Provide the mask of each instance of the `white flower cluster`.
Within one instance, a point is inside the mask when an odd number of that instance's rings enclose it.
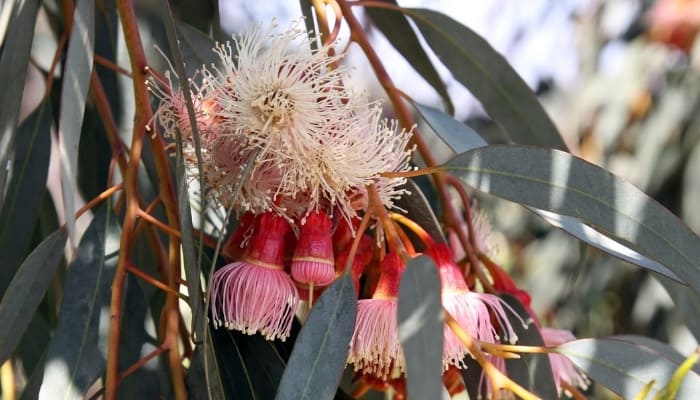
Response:
[[[346,219],[367,205],[366,185],[375,184],[385,207],[390,208],[403,191],[405,179],[380,177],[379,173],[406,171],[412,150],[407,148],[411,133],[397,129],[396,123],[382,118],[380,106],[375,102],[369,102],[364,94],[355,93],[342,84],[348,70],[334,66],[341,57],[328,55],[328,46],[314,50],[308,35],[296,22],[286,31],[277,34],[274,24],[265,32],[258,25],[232,43],[218,44],[214,50],[221,59],[221,65],[201,68],[201,86],[189,85],[193,95],[202,153],[206,189],[222,206],[255,213],[274,211],[288,218],[303,218],[312,208],[333,211],[336,207]],[[188,116],[181,94],[170,87],[153,91],[162,99],[157,118],[167,132],[179,128],[185,143],[185,159],[196,166]],[[239,192],[233,192],[240,179],[244,179]]]

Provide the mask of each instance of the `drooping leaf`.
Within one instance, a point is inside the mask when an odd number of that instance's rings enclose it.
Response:
[[[118,257],[120,240],[120,230],[116,217],[112,214],[108,204],[103,204],[96,212],[93,220],[83,236],[78,251],[79,256],[68,268],[63,299],[59,313],[59,320],[48,350],[39,399],[82,399],[85,392],[104,372],[105,364],[107,325],[105,321],[109,320],[109,307],[111,295],[111,286]]]
[[[657,271],[677,281],[678,277],[671,271],[659,263],[644,256],[595,230],[574,218],[531,207],[526,207],[531,211],[547,221],[552,225],[561,229],[580,240],[625,261],[642,266],[648,269]],[[464,152],[487,145],[486,141],[469,127],[433,108],[415,103],[415,107],[430,126],[445,142],[453,150],[458,153]]]
[[[421,9],[405,8],[400,11],[411,17],[432,49],[453,75],[455,79],[467,87],[481,103],[486,111],[506,132],[513,143],[528,144],[567,150],[565,143],[533,92],[505,59],[480,36],[473,31],[446,15],[429,9]]]
[[[565,232],[586,243],[624,261],[655,271],[664,276],[670,278],[669,283],[675,286],[678,282],[682,282],[676,274],[658,262],[646,257],[633,249],[618,242],[590,227],[573,217],[562,215],[532,207],[526,207],[531,211],[542,218],[550,224],[565,231]]]
[[[154,351],[158,346],[158,339],[148,332],[147,327],[157,324],[150,315],[144,294],[138,284],[136,276],[130,275],[127,278],[124,311],[122,315],[120,344],[119,349],[119,370],[123,371],[130,367],[146,355]],[[172,386],[168,374],[164,371],[157,357],[150,360],[140,368],[120,381],[118,394],[120,398],[142,399],[171,398],[172,394],[168,392]],[[105,328],[102,333],[107,333]]]
[[[43,356],[45,355],[50,339],[51,328],[45,318],[38,311],[30,322],[16,349],[13,354],[14,360],[21,360],[22,366],[27,375],[31,375],[37,370],[43,369]]]
[[[178,184],[178,202],[181,230],[181,245],[183,257],[183,267],[188,284],[189,304],[192,310],[192,329],[198,339],[203,337],[207,318],[204,312],[204,303],[202,297],[202,290],[200,282],[201,268],[195,248],[191,211],[187,186],[187,181],[183,163],[179,161],[177,170],[179,175]]]
[[[206,316],[203,312],[204,304],[202,297],[201,278],[201,263],[195,248],[190,201],[189,196],[187,173],[182,153],[182,139],[177,132],[177,164],[176,168],[178,205],[181,231],[181,245],[189,296],[189,304],[192,310],[192,330],[197,338],[203,338],[206,321]],[[162,2],[162,11],[166,34],[175,69],[179,76],[184,76],[185,69],[178,44],[174,20],[167,2]],[[198,156],[201,156],[198,139],[199,135],[197,128],[191,94],[187,89],[183,93],[186,100],[189,119],[192,129]],[[200,197],[200,220],[204,220],[204,193]],[[201,172],[199,183],[203,183]]]
[[[36,0],[12,1],[13,10],[10,18],[4,43],[2,45],[2,56],[0,60],[0,75],[3,79],[3,91],[0,97],[0,167],[0,207],[2,207],[6,186],[7,169],[5,167],[9,160],[13,150],[21,101],[32,43],[36,18],[40,1]],[[4,6],[12,6],[6,2]]]
[[[75,195],[77,188],[78,149],[80,141],[80,136],[89,85],[92,72],[94,52],[94,13],[95,3],[91,0],[76,0],[71,33],[68,44],[61,96],[61,106],[59,120],[59,151],[61,162],[61,180],[64,212],[71,244],[75,246]]]
[[[684,287],[680,287],[676,282],[661,276],[656,278],[662,285],[673,300],[679,315],[681,315],[687,327],[697,341],[700,341],[700,318],[696,317],[700,314],[700,294]]]
[[[398,302],[398,332],[406,362],[406,375],[407,393],[410,398],[427,399],[437,399],[441,397],[443,388],[442,375],[442,364],[444,333],[444,316],[442,311],[440,279],[437,268],[431,258],[427,256],[419,256],[408,263],[401,277]]]
[[[416,102],[412,103],[420,115],[443,141],[455,152],[459,153],[476,148],[489,145],[478,133],[471,128],[439,110]]]
[[[37,220],[42,200],[45,192],[50,154],[50,132],[51,110],[49,102],[44,102],[22,123],[18,130],[11,178],[4,203],[0,212],[0,266],[0,294],[4,293],[9,283],[20,264],[29,245],[30,236]]]
[[[672,360],[667,354],[634,342],[614,337],[597,339],[581,339],[558,346],[557,352],[569,358],[588,375],[594,380],[610,389],[624,398],[632,398],[644,390],[646,385],[653,380],[650,393],[655,396],[670,379],[680,364]],[[700,392],[700,375],[691,370],[680,384],[677,399],[694,399]]]
[[[519,359],[505,359],[506,370],[509,377],[529,391],[544,399],[554,399],[558,397],[557,389],[553,378],[552,369],[548,354],[533,354],[521,354]],[[523,306],[515,297],[502,293],[500,297],[518,314],[507,313],[510,324],[518,337],[517,345],[529,346],[544,346],[544,341],[533,320]]]
[[[224,382],[236,388],[228,393],[234,394],[240,399],[248,399],[253,398],[253,389],[247,375],[238,351],[236,347],[219,352],[215,349],[211,331],[206,328],[203,342],[195,348],[192,358],[192,364],[187,371],[186,380],[192,399],[201,399],[222,400],[227,398],[224,389]],[[228,359],[223,362],[224,368],[235,373],[232,377],[228,375],[222,383],[217,361],[217,356]],[[247,379],[235,379],[242,376]],[[240,384],[241,380],[245,383]]]
[[[629,247],[664,266],[696,292],[700,294],[700,240],[692,231],[670,212],[632,185],[601,168],[562,151],[520,146],[499,145],[481,148],[462,153],[446,163],[444,167],[472,187],[521,204],[576,218],[606,235],[622,241]],[[656,272],[668,276],[663,269],[651,269]]]
[[[57,267],[61,264],[63,251],[67,236],[65,229],[59,229],[44,240],[27,258],[22,264],[9,285],[0,302],[0,363],[4,362],[14,350],[32,319],[34,314],[51,282]]]
[[[384,35],[391,44],[409,63],[437,92],[441,97],[448,113],[453,114],[454,108],[444,83],[427,54],[421,45],[415,32],[404,15],[381,8],[365,7],[367,15],[374,21],[375,25]],[[387,3],[392,3],[396,6],[396,1],[392,0],[388,0]]]
[[[351,277],[345,274],[324,291],[319,300],[312,308],[298,336],[277,392],[276,399],[331,399],[336,392],[344,368],[356,318],[357,299]]]
[[[700,349],[696,349],[688,358],[681,363],[667,383],[657,394],[655,400],[672,400],[677,398],[682,383],[689,374],[697,376],[697,371],[691,372],[692,368],[697,365],[697,363],[700,358]]]
[[[438,242],[442,243],[446,242],[442,229],[428,201],[420,188],[413,179],[407,179],[406,186],[409,192],[396,201],[397,206],[406,211],[406,215],[410,215],[411,219],[427,231],[431,238]],[[419,249],[422,244],[419,239],[414,245]]]
[[[97,196],[109,185],[108,179],[112,157],[112,149],[110,145],[104,124],[92,101],[86,108],[79,141],[78,174],[78,184],[83,198],[91,199]],[[115,0],[100,0],[99,5],[95,11],[95,57],[99,56],[106,60],[116,60],[119,42],[118,35],[120,29]],[[104,91],[107,108],[115,121],[122,121],[122,115],[123,103],[131,99],[121,97],[122,88],[119,84],[116,70],[95,62],[94,69],[94,76]],[[90,91],[90,97],[94,96],[94,91]]]
[[[202,0],[175,0],[172,3],[176,15],[186,23],[203,31],[207,31],[212,24],[218,25],[218,1],[210,0],[200,1]]]
[[[217,55],[212,50],[214,47],[214,41],[208,36],[201,31],[185,23],[176,22],[177,35],[183,63],[184,63],[184,70],[188,77],[194,76],[194,72],[204,65],[209,66],[213,64],[219,65],[220,61]]]
[[[46,353],[44,353],[31,374],[28,378],[27,384],[23,389],[20,399],[23,400],[34,400],[38,398],[39,394],[40,387],[43,376],[44,367],[45,363],[45,357]]]
[[[469,399],[487,398],[486,387],[486,378],[483,374],[483,370],[477,361],[467,354],[462,362],[466,367],[460,370],[461,375],[466,388]]]
[[[212,340],[214,344],[221,379],[227,398],[237,398],[268,399],[274,397],[285,368],[285,361],[278,352],[274,343],[265,339],[260,335],[247,335],[239,332],[222,329],[212,330]]]
[[[670,345],[652,338],[638,335],[615,335],[609,339],[626,341],[641,346],[649,348],[658,353],[662,354],[673,362],[680,365],[688,358]],[[696,374],[700,374],[700,363],[691,368]]]

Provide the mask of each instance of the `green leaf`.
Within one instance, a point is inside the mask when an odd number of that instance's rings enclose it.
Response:
[[[558,399],[558,394],[554,379],[548,354],[530,353],[532,354],[520,354],[520,358],[505,360],[507,375],[516,382],[532,393],[544,399]],[[517,314],[508,313],[509,322],[518,337],[517,345],[534,346],[544,346],[544,341],[537,327],[527,311],[515,297],[505,294],[499,295]]]
[[[44,358],[50,339],[51,328],[45,318],[38,311],[33,317],[21,340],[13,354],[14,360],[21,360],[22,366],[26,375],[33,375],[34,371],[39,370],[43,370],[43,364]]]
[[[76,240],[75,225],[75,194],[77,190],[77,177],[78,149],[88,90],[92,73],[94,50],[94,14],[95,2],[91,0],[77,0],[73,17],[73,22],[67,50],[61,97],[61,105],[59,121],[59,148],[61,163],[61,177],[63,204],[67,227],[72,246]]]
[[[673,281],[662,276],[656,278],[664,287],[666,291],[673,300],[678,313],[683,319],[687,327],[697,341],[700,341],[700,318],[697,317],[700,315],[700,294],[681,286]]]
[[[565,143],[533,92],[502,56],[479,35],[446,15],[427,9],[416,9],[409,8],[400,10],[413,19],[428,44],[453,75],[455,79],[467,87],[481,103],[486,111],[505,131],[513,142],[567,150]]]
[[[146,355],[156,350],[158,343],[158,339],[148,332],[146,328],[157,324],[149,312],[144,294],[139,285],[138,278],[133,275],[127,275],[126,292],[120,329],[122,333],[120,338],[119,353],[119,371],[125,370],[140,360]],[[170,389],[167,385],[171,384],[169,373],[162,366],[159,359],[155,357],[119,382],[119,398],[148,399],[167,398]],[[107,329],[103,329],[102,334],[107,335]],[[165,358],[166,354],[160,357]]]
[[[202,297],[201,276],[201,245],[197,254],[195,247],[187,176],[182,151],[182,139],[177,132],[177,167],[176,165],[178,206],[181,231],[181,246],[189,296],[189,304],[192,310],[192,330],[196,338],[203,338],[207,318],[204,312],[204,302]],[[185,69],[176,37],[175,24],[167,2],[162,2],[163,19],[170,49],[177,74],[182,77],[185,73]],[[199,135],[190,90],[183,91],[186,100],[189,119],[192,129],[197,153],[198,161],[201,161],[201,150],[199,146]],[[200,211],[199,215],[200,221],[204,221],[204,213],[205,205],[203,191],[200,191]],[[198,183],[203,184],[203,177],[200,170]]]
[[[209,29],[212,24],[218,25],[218,1],[210,0],[173,0],[172,4],[177,16],[188,24],[197,27],[197,29],[205,31]]]
[[[539,216],[552,225],[561,229],[580,240],[620,259],[660,273],[667,276],[676,281],[680,280],[674,273],[662,265],[617,242],[574,218],[542,210],[532,207],[526,207],[531,211]],[[472,129],[438,110],[414,102],[414,105],[419,113],[436,133],[453,151],[460,153],[477,148],[487,146],[487,142],[477,133]]]
[[[119,223],[111,212],[109,201],[96,211],[93,220],[83,236],[78,251],[79,256],[68,268],[58,323],[49,347],[40,394],[40,398],[49,399],[61,398],[66,399],[82,399],[85,392],[104,372],[105,364],[107,325],[111,295],[111,286],[119,253],[120,237]]]
[[[576,218],[606,235],[622,241],[629,247],[666,267],[696,292],[700,294],[700,240],[692,231],[670,212],[631,184],[599,167],[561,151],[527,147],[502,145],[475,149],[457,156],[444,165],[445,169],[457,176],[473,188],[525,205]],[[662,269],[651,269],[658,273],[669,275]]]
[[[409,192],[400,198],[396,203],[397,207],[405,210],[407,215],[415,222],[425,229],[430,236],[434,240],[441,243],[446,243],[445,237],[439,222],[436,217],[428,201],[420,188],[413,179],[408,179],[405,185]],[[423,246],[421,239],[413,242],[418,250]]]
[[[454,108],[444,83],[427,54],[421,45],[417,36],[405,16],[382,8],[374,8],[368,5],[365,9],[369,17],[374,21],[375,25],[384,35],[391,44],[408,62],[437,92],[443,100],[444,106],[449,114],[454,114]],[[396,1],[392,0],[388,0],[385,2],[396,5]]]
[[[688,358],[682,354],[668,344],[649,337],[634,335],[616,335],[610,339],[613,339],[633,343],[640,346],[646,347],[654,351],[662,354],[673,362],[680,365]],[[691,368],[695,373],[700,374],[700,365],[696,365]]]
[[[274,397],[285,368],[285,361],[279,353],[273,342],[265,340],[261,335],[249,335],[221,328],[213,331],[212,336],[223,386],[226,391],[226,398],[259,399],[269,399]]]
[[[298,336],[277,392],[276,399],[331,399],[336,392],[345,365],[356,318],[357,299],[351,277],[345,274],[324,291],[319,300],[312,308]]]
[[[55,271],[61,263],[64,248],[67,236],[65,229],[59,229],[44,240],[25,260],[10,283],[0,303],[0,364],[4,362],[15,349],[32,319],[54,276]]]
[[[201,31],[185,23],[176,21],[176,26],[179,47],[184,65],[184,70],[188,77],[194,76],[196,70],[200,68],[204,65],[209,66],[213,64],[220,65],[220,59],[212,50],[214,47],[214,41],[208,36]]]
[[[242,371],[242,373],[236,374],[233,377],[243,376],[247,378],[245,374],[245,370],[239,356],[240,354],[234,345],[234,351],[222,351],[217,353],[214,344],[211,331],[206,328],[203,342],[195,348],[192,358],[192,363],[190,367],[187,371],[186,379],[187,385],[190,390],[190,396],[194,399],[200,399],[221,400],[226,399],[226,394],[223,389],[225,384],[220,380],[221,375],[216,361],[217,355],[221,357],[233,357],[234,362],[224,361],[225,368],[230,368],[234,371]],[[248,399],[253,398],[253,391],[249,379],[244,379],[245,384],[233,385],[236,389],[230,393],[236,393],[237,399]],[[231,377],[226,377],[225,382],[230,385],[238,380]]]
[[[471,128],[439,110],[413,101],[414,106],[420,115],[439,137],[454,151],[459,153],[476,148],[488,145],[488,143],[475,131]]]
[[[0,294],[4,293],[9,283],[20,264],[29,245],[30,237],[36,223],[40,209],[41,202],[46,191],[46,183],[50,154],[50,138],[51,108],[49,102],[44,102],[19,126],[12,169],[12,176],[8,187],[7,194],[0,213],[0,282]]]
[[[204,303],[202,297],[201,276],[201,268],[195,248],[191,211],[186,177],[183,162],[179,162],[177,172],[179,177],[178,182],[178,203],[181,231],[181,245],[183,257],[183,267],[187,281],[187,285],[189,297],[189,302],[192,312],[192,330],[196,338],[203,338],[207,317],[204,311]]]
[[[655,396],[670,379],[681,364],[672,360],[668,355],[643,345],[614,337],[598,339],[582,339],[557,346],[556,351],[570,359],[589,376],[598,383],[607,387],[624,398],[632,398],[644,390],[646,385],[651,381],[655,381],[649,392]],[[700,375],[690,370],[680,384],[677,399],[694,399],[700,391]]]
[[[424,256],[419,256],[408,263],[401,277],[398,302],[398,333],[406,361],[406,376],[407,391],[409,398],[423,399],[436,399],[441,398],[443,390],[442,371],[442,364],[444,333],[444,316],[442,311],[440,279],[436,265],[430,257]]]
[[[682,362],[666,385],[658,392],[655,399],[664,400],[672,400],[677,398],[678,393],[681,384],[688,375],[693,367],[697,365],[697,363],[700,358],[700,349],[698,349],[687,358],[687,359]]]
[[[13,6],[12,16],[10,18],[6,38],[2,46],[2,56],[0,60],[0,76],[4,78],[3,83],[2,96],[0,96],[0,208],[3,204],[3,198],[6,192],[5,187],[7,172],[6,166],[12,154],[13,150],[21,102],[32,44],[35,24],[40,1],[36,0],[28,0],[26,1],[18,1],[4,2],[3,5],[7,7]]]
[[[673,272],[660,263],[649,258],[601,233],[577,219],[573,217],[562,215],[532,207],[526,207],[531,211],[552,225],[564,231],[587,244],[592,246],[622,260],[656,272],[667,278],[670,285],[678,286],[678,284],[684,282]],[[682,285],[681,288],[686,289]]]

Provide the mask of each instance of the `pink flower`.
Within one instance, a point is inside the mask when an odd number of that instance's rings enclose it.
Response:
[[[211,293],[212,316],[215,327],[224,326],[250,335],[260,332],[267,340],[280,339],[285,340],[289,335],[298,302],[298,294],[292,279],[284,270],[285,235],[290,228],[286,220],[272,213],[266,213],[257,217],[253,234],[241,261],[231,263],[216,271],[212,280]]]
[[[562,394],[562,383],[566,383],[573,387],[577,387],[585,389],[589,386],[590,382],[587,376],[576,367],[573,362],[566,357],[560,354],[550,353],[549,356],[555,383],[560,395]],[[548,328],[541,328],[540,332],[546,346],[555,346],[572,341],[577,340],[570,331]]]
[[[512,343],[517,342],[517,337],[508,319],[506,310],[512,311],[512,315],[518,316],[505,302],[495,295],[474,292],[469,290],[460,269],[451,258],[450,251],[446,244],[436,243],[425,252],[435,259],[439,271],[442,285],[442,302],[445,309],[470,335],[476,339],[487,342],[496,343],[500,342],[500,335]],[[446,325],[443,360],[443,365],[445,369],[451,365],[461,368],[465,367],[462,360],[469,352],[459,338]],[[497,325],[493,325],[492,318],[497,321]]]
[[[397,300],[399,284],[404,265],[396,253],[387,253],[382,263],[382,272],[374,294],[372,298],[358,301],[357,320],[354,333],[350,343],[348,363],[353,365],[356,372],[371,375],[383,380],[396,379],[405,373],[405,361],[398,337],[397,324]]]

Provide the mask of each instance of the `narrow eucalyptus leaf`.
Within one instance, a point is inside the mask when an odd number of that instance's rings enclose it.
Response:
[[[196,400],[201,399],[222,400],[227,398],[216,361],[217,353],[212,340],[211,332],[207,328],[203,342],[196,347],[192,356],[192,362],[190,367],[187,371],[186,378],[187,385],[190,390],[190,398]],[[235,393],[238,399],[253,399],[252,390],[249,384],[238,387],[230,392],[231,397]],[[245,374],[245,370],[242,366],[242,362],[236,363],[239,358],[233,358],[234,362],[226,361],[224,364],[241,375]],[[229,349],[218,354],[227,357],[239,354],[236,348],[233,352]],[[236,381],[234,377],[226,377],[225,382],[229,384]]]
[[[510,378],[534,394],[544,399],[556,399],[558,395],[552,372],[552,368],[548,354],[531,353],[533,354],[520,354],[519,358],[505,360],[506,370]],[[544,346],[544,341],[536,325],[521,303],[514,297],[503,293],[501,297],[516,314],[508,313],[509,322],[518,337],[517,344],[527,346]]]
[[[70,37],[68,44],[61,96],[61,106],[59,120],[59,147],[61,163],[61,179],[64,211],[71,244],[75,246],[75,194],[77,190],[78,162],[78,151],[81,129],[92,71],[94,54],[94,26],[95,2],[91,0],[76,0]]]
[[[565,231],[575,237],[622,260],[654,270],[675,280],[679,279],[674,273],[662,265],[617,242],[574,218],[531,207],[527,208],[549,223]],[[486,146],[487,142],[472,129],[438,110],[418,103],[413,103],[418,112],[431,127],[454,152],[460,153],[477,148]]]
[[[397,206],[406,211],[406,215],[410,215],[411,219],[427,231],[431,238],[440,243],[446,243],[446,239],[439,222],[432,209],[427,199],[419,187],[413,179],[408,179],[406,183],[406,188],[409,192],[396,201]],[[423,243],[413,243],[418,249]]]
[[[139,278],[130,274],[127,278],[125,299],[121,327],[122,334],[120,338],[119,355],[119,370],[125,370],[141,360],[145,355],[157,350],[158,339],[150,333],[148,327],[154,327],[157,323],[151,316],[143,292],[138,283]],[[119,398],[146,399],[165,398],[173,396],[169,393],[171,382],[159,381],[159,374],[166,372],[160,363],[158,358],[152,358],[140,368],[121,380],[119,384]],[[109,324],[104,324],[99,327],[101,336],[106,338],[109,334]]]
[[[181,231],[181,244],[185,273],[188,285],[189,303],[192,310],[192,330],[197,338],[203,339],[207,316],[203,313],[204,305],[200,281],[201,269],[200,259],[201,251],[197,253],[195,248],[191,210],[189,195],[187,173],[182,153],[182,139],[178,132],[177,137],[177,185],[178,207]],[[162,9],[165,28],[169,46],[173,59],[174,66],[179,76],[184,76],[185,68],[176,37],[176,28],[167,2],[164,1]],[[191,94],[189,90],[183,90],[187,105],[189,120],[195,140],[195,146],[199,147],[199,135],[193,109]],[[204,194],[200,195],[200,221],[204,221]],[[199,183],[203,183],[200,178]]]
[[[260,399],[270,399],[274,397],[284,373],[286,364],[273,342],[266,340],[260,335],[252,335],[252,336],[237,332],[230,332],[229,335],[235,339],[237,347],[240,349],[240,355],[244,360],[246,373],[253,385],[256,397]]]
[[[662,276],[656,278],[664,287],[672,299],[678,311],[678,314],[682,316],[685,324],[696,340],[700,342],[700,317],[700,294],[680,285],[676,282]]]
[[[669,279],[670,284],[678,284],[683,282],[675,273],[660,263],[649,258],[601,233],[577,219],[573,217],[563,215],[531,207],[526,207],[531,211],[542,218],[550,224],[564,231],[578,239],[586,243],[624,261],[640,266],[658,273]]]
[[[567,343],[557,347],[557,352],[566,356],[594,380],[618,394],[624,398],[633,398],[639,393],[643,391],[649,382],[654,381],[649,392],[653,396],[657,394],[671,378],[680,363],[673,360],[674,356],[640,343],[633,339],[627,338],[610,337],[598,339],[583,339]],[[700,375],[694,371],[689,371],[681,383],[676,399],[695,399],[700,391]]]
[[[51,136],[50,127],[52,116],[49,102],[43,102],[19,127],[14,156],[11,179],[8,186],[7,195],[0,211],[0,280],[0,295],[4,292],[26,253],[30,240],[30,236],[38,218],[43,198],[46,191],[46,182],[50,156]]]
[[[700,240],[691,230],[669,211],[634,186],[604,169],[561,151],[521,146],[497,145],[472,150],[458,155],[444,165],[445,169],[461,179],[471,187],[521,204],[575,218],[608,236],[622,241],[630,248],[664,266],[694,291],[700,294]],[[651,269],[658,273],[668,276],[665,270]]]
[[[48,236],[27,258],[22,264],[9,285],[0,303],[0,363],[4,362],[16,348],[25,330],[29,325],[40,303],[54,276],[56,270],[61,262],[67,235],[66,229],[61,229]]]
[[[88,388],[105,372],[106,337],[101,334],[100,324],[106,324],[110,317],[111,286],[119,254],[120,234],[119,222],[112,213],[109,202],[96,210],[93,220],[83,236],[78,249],[78,257],[68,268],[61,307],[57,326],[48,349],[39,399],[82,399]]]
[[[391,44],[426,81],[435,89],[442,99],[446,109],[449,114],[454,114],[454,108],[444,83],[427,54],[421,45],[419,39],[411,26],[405,16],[382,8],[378,8],[366,7],[365,9],[369,17],[374,21],[375,25],[384,35]],[[387,3],[397,4],[395,0],[388,0]]]
[[[212,50],[214,47],[214,41],[208,36],[201,31],[183,22],[176,21],[176,27],[178,40],[185,72],[187,77],[194,76],[194,72],[204,65],[208,66],[213,64],[217,65],[220,64],[220,59]]]
[[[420,115],[443,141],[454,151],[459,153],[476,148],[489,145],[478,133],[471,128],[439,110],[416,102],[412,103]]]
[[[528,144],[567,150],[565,143],[533,92],[503,57],[484,39],[476,33],[448,16],[432,10],[407,8],[400,11],[412,18],[431,48],[450,71],[455,79],[467,87],[482,104],[487,113],[504,129],[513,142],[523,144]]]
[[[440,279],[436,265],[430,257],[420,256],[409,262],[401,277],[398,304],[398,332],[406,362],[406,376],[407,391],[409,398],[425,399],[438,399],[442,397],[443,386],[442,375],[442,365],[444,334],[444,317],[442,309]]]
[[[319,300],[312,308],[298,336],[277,392],[276,399],[331,399],[335,394],[344,369],[356,319],[357,300],[354,285],[350,276],[345,274],[324,291]]]
[[[12,15],[9,21],[6,38],[2,44],[2,56],[0,60],[0,77],[3,77],[3,89],[0,98],[0,208],[3,203],[7,171],[6,167],[13,151],[19,113],[29,58],[31,52],[34,29],[40,2],[39,0],[29,0],[25,1],[12,1],[13,5]],[[9,1],[2,4],[6,7],[10,6]]]

